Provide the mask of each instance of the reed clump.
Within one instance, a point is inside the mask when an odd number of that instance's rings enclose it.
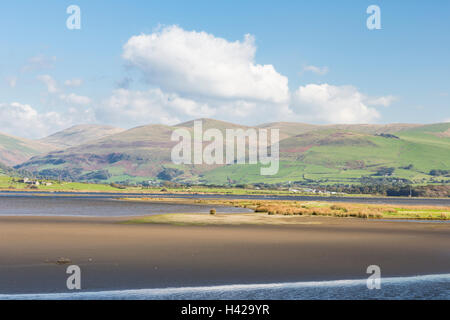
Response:
[[[346,206],[341,205],[321,206],[315,207],[311,205],[300,204],[296,203],[288,204],[281,203],[283,204],[269,204],[258,206],[255,210],[255,212],[266,212],[270,215],[299,216],[319,216],[342,217],[346,218],[349,217],[367,219],[378,219],[383,217],[382,210],[381,208],[361,208],[361,206],[354,206],[350,205]]]

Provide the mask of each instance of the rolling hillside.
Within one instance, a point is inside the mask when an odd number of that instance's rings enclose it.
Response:
[[[259,128],[280,128],[280,170],[276,176],[260,176],[259,165],[196,165],[174,165],[170,158],[171,149],[176,143],[169,141],[173,130],[182,127],[192,131],[193,120],[176,126],[153,125],[138,127],[76,146],[34,157],[16,168],[25,169],[46,177],[71,179],[83,181],[120,182],[140,182],[150,180],[169,180],[183,182],[197,182],[219,184],[226,184],[230,181],[236,184],[264,182],[265,183],[296,182],[330,184],[360,184],[361,179],[390,180],[407,179],[417,184],[450,181],[448,174],[450,167],[450,123],[427,125],[392,124],[388,125],[329,125],[325,126],[289,123],[260,124]],[[203,119],[203,129],[216,128],[223,131],[227,128],[250,128],[211,119]]]
[[[448,174],[436,175],[430,175],[430,171],[437,169],[445,171],[450,169],[450,139],[442,136],[450,128],[450,124],[438,124],[402,130],[394,134],[371,134],[333,129],[321,129],[284,139],[280,143],[280,155],[281,163],[279,173],[275,176],[263,177],[259,175],[259,166],[229,166],[220,168],[207,172],[204,177],[208,182],[218,183],[229,177],[238,183],[264,182],[269,183],[277,183],[289,181],[294,181],[328,184],[351,184],[360,182],[362,177],[370,177],[374,179],[408,179],[418,184],[433,181],[439,181],[450,182]],[[392,174],[386,169],[393,168]]]
[[[11,136],[9,135],[0,133],[0,163],[9,166],[13,166],[24,162],[36,155],[48,152],[55,149],[54,146],[43,143],[25,139]]]
[[[42,156],[34,157],[27,162],[17,167],[52,178],[70,179],[88,181],[112,181],[135,180],[149,179],[162,170],[162,164],[170,162],[170,152],[173,145],[170,140],[173,128],[161,125],[149,125],[135,128],[103,138],[78,146],[52,152]]]
[[[116,128],[111,126],[97,125],[78,125],[56,133],[52,135],[45,138],[38,140],[41,142],[50,145],[52,145],[59,149],[63,149],[87,143],[91,141],[103,138],[107,136],[119,133],[124,131],[124,129]]]

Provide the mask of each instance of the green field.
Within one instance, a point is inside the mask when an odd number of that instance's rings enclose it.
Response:
[[[81,191],[102,192],[106,192],[117,191],[118,189],[105,184],[92,184],[88,183],[68,182],[60,182],[48,180],[45,181],[52,183],[52,185],[48,186],[41,184],[35,189],[27,188],[27,184],[13,181],[13,180],[17,180],[20,178],[14,178],[0,174],[0,189],[7,190],[26,190],[53,191]]]

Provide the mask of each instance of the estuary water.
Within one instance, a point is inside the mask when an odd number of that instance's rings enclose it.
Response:
[[[181,198],[198,199],[209,199],[213,198],[228,199],[271,200],[315,201],[357,203],[378,204],[409,205],[407,206],[450,206],[450,198],[417,198],[395,197],[366,197],[334,196],[308,196],[286,195],[243,195],[221,194],[202,194],[156,193],[106,193],[96,192],[92,193],[82,192],[53,192],[31,191],[5,191],[0,191],[0,202],[3,197],[24,197],[40,195],[55,196],[69,196],[79,198],[104,199],[130,197],[136,198],[147,197]]]
[[[212,286],[203,287],[170,288],[90,292],[39,294],[0,295],[0,300],[30,299],[37,300],[166,300],[172,299],[177,300],[318,300],[370,300],[374,299],[441,300],[450,300],[450,274],[418,276],[381,278],[381,289],[367,289],[367,279],[353,280],[321,281],[265,284]]]
[[[108,217],[145,216],[168,213],[208,213],[212,209],[211,205],[205,205],[166,203],[153,203],[133,201],[125,201],[114,199],[82,197],[44,196],[0,196],[0,216],[53,216]],[[254,212],[249,209],[221,206],[215,206],[217,213],[231,213]]]

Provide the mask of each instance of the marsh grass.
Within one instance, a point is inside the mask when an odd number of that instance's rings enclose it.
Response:
[[[143,198],[138,201],[169,202],[173,202],[189,204],[201,204],[231,206],[252,209],[255,213],[264,214],[272,216],[325,216],[343,218],[378,219],[413,219],[436,220],[450,220],[450,207],[418,206],[401,206],[378,204],[344,203],[333,203],[310,201],[297,201],[285,200],[281,201],[277,200],[235,200],[213,199],[181,199],[159,198]]]

